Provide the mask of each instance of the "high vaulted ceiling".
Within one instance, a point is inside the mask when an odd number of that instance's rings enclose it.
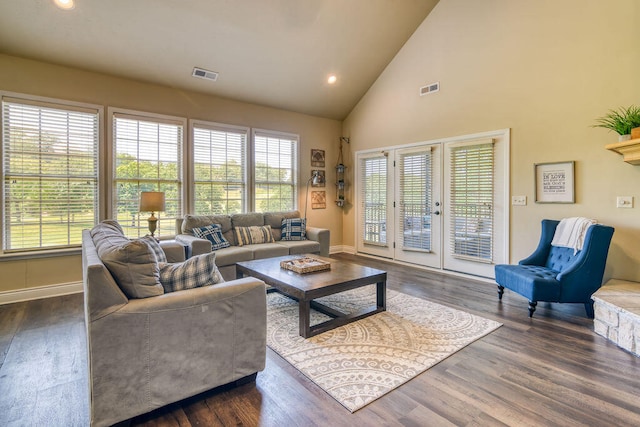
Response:
[[[96,0],[75,0],[75,9],[68,11],[61,10],[50,0],[0,0],[0,52],[219,96],[334,119],[344,119],[439,0]],[[218,80],[214,82],[191,77],[194,66],[218,72]],[[329,85],[326,79],[331,74],[338,76],[337,84]]]

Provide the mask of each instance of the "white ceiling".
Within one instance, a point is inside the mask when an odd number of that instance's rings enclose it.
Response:
[[[76,6],[71,12],[58,9],[51,0],[0,0],[0,52],[219,96],[334,119],[344,119],[439,0],[104,0],[75,0]],[[220,72],[218,82],[212,82],[191,77],[193,66]],[[332,87],[325,82],[330,73],[338,75],[338,82]]]

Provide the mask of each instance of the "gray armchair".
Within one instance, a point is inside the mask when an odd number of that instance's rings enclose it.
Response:
[[[251,278],[236,280],[216,285],[169,293],[142,299],[128,299],[119,287],[99,256],[89,231],[83,232],[83,275],[91,405],[91,424],[96,426],[111,425],[224,384],[239,380],[255,378],[254,374],[264,369],[266,352],[266,303],[264,282]]]

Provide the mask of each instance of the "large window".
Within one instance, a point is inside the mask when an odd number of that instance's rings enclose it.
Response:
[[[2,96],[2,131],[3,239],[2,247],[4,252],[76,247],[81,245],[81,229],[93,227],[98,218],[98,156],[100,107],[39,98],[28,98]]]
[[[178,118],[115,109],[111,111],[112,117],[113,165],[112,215],[120,223],[128,237],[137,237],[148,233],[148,222],[149,212],[139,212],[140,191],[160,191],[165,193],[165,211],[156,213],[157,221],[157,235],[172,234],[176,218],[182,215],[182,156],[185,120]]]
[[[247,173],[246,160],[248,128],[197,121],[192,121],[193,151],[194,203],[194,214],[229,214],[247,212]]]
[[[284,211],[296,209],[297,182],[297,154],[298,136],[262,130],[253,130],[253,145],[255,180],[255,191],[254,196],[255,210],[260,212],[275,211]]]

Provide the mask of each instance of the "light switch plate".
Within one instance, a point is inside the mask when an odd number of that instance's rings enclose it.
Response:
[[[525,196],[512,196],[512,205],[517,206],[525,206],[527,203],[527,197]]]
[[[633,196],[618,196],[617,198],[616,207],[619,208],[633,208]]]

